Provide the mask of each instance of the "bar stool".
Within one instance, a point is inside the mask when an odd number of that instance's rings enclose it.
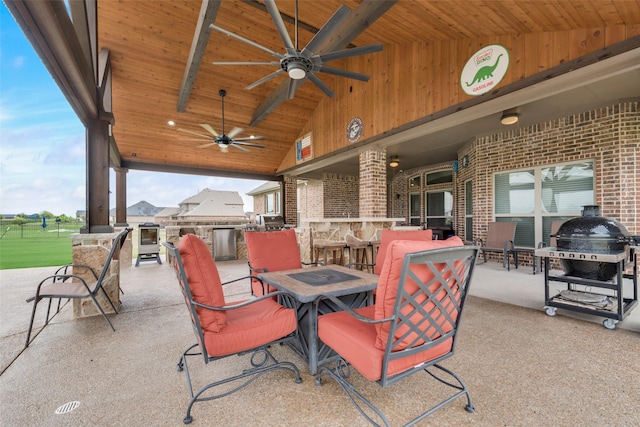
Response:
[[[372,248],[369,242],[358,239],[355,237],[350,235],[346,235],[345,238],[348,262],[358,264],[353,266],[360,270],[369,270],[368,266],[362,264],[371,264],[372,257],[370,258],[369,254]]]
[[[344,265],[344,256],[345,242],[318,242],[314,243],[315,259],[315,263],[320,262],[320,257],[322,254],[323,261],[322,261],[325,265],[329,264],[328,255],[331,254],[331,258],[332,264]]]

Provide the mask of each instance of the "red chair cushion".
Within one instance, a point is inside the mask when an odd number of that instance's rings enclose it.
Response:
[[[445,240],[417,241],[411,241],[395,240],[389,246],[376,291],[375,312],[375,320],[393,317],[399,282],[401,277],[404,258],[404,254],[448,247],[463,246],[463,241],[459,237],[455,236]],[[377,335],[376,348],[383,350],[387,344],[390,327],[389,323],[376,324]],[[411,269],[423,283],[434,277],[432,271],[425,266],[416,265]],[[410,335],[393,348],[399,350],[405,347],[408,342],[412,341],[414,337]],[[405,281],[405,287],[412,291],[418,287],[411,279]],[[405,332],[400,328],[396,332],[396,338],[400,339]],[[435,283],[431,289],[432,293],[439,284]]]
[[[223,307],[225,303],[220,276],[209,248],[202,239],[193,234],[186,234],[179,242],[178,247],[193,299],[196,302],[210,306]],[[197,306],[197,312],[203,331],[217,332],[224,328],[226,323],[226,313],[222,311],[212,311]]]
[[[390,243],[395,240],[427,241],[432,241],[432,230],[429,229],[425,230],[397,230],[383,229],[381,235],[380,246],[376,258],[376,263],[374,271],[375,274],[380,275],[385,261],[387,249]]]
[[[342,311],[326,314],[319,317],[318,324],[318,335],[323,342],[338,353],[367,379],[373,381],[381,379],[384,351],[376,347],[377,333],[375,325],[361,322],[347,312]],[[452,345],[452,338],[432,348],[416,354],[390,361],[387,372],[388,376],[394,375],[437,358],[449,352]],[[374,318],[374,306],[354,310],[367,318]]]
[[[264,345],[288,335],[297,328],[296,313],[294,309],[285,308],[271,299],[266,299],[244,307],[227,311],[226,322],[226,327],[218,332],[209,331],[204,333],[204,339],[207,352],[209,356],[222,356],[252,349]]]
[[[284,270],[297,269],[302,267],[300,252],[296,237],[295,230],[291,229],[267,232],[250,231],[245,233],[245,238],[247,249],[247,255],[249,264],[252,269],[265,271],[280,271]],[[263,295],[262,285],[257,281],[252,281],[252,287],[254,295]],[[268,292],[274,291],[271,287]]]

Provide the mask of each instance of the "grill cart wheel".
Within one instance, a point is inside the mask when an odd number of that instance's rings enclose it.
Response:
[[[546,306],[545,309],[545,311],[547,315],[552,317],[556,315],[556,312],[557,308],[553,307]]]
[[[603,321],[603,325],[606,329],[613,330],[616,328],[616,323],[618,322],[613,319],[608,318]]]

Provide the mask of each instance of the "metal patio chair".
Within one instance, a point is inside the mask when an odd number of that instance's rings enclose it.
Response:
[[[480,238],[476,239],[475,245],[478,245],[483,257],[485,264],[487,261],[487,252],[503,253],[503,267],[506,267],[509,262],[509,255],[515,247],[514,244],[517,222],[491,222],[488,224],[487,237],[486,243]]]
[[[254,276],[261,273],[297,269],[307,266],[317,266],[319,263],[302,263],[300,252],[294,228],[275,231],[247,231],[245,234],[245,239],[247,250],[247,255],[250,274]],[[275,291],[275,288],[263,283],[256,278],[252,280],[252,294],[258,296]]]
[[[44,326],[48,325],[50,318],[52,299],[58,299],[57,309],[54,315],[59,313],[62,307],[61,300],[68,299],[91,298],[94,304],[115,333],[115,328],[98,302],[96,296],[101,292],[117,315],[118,311],[103,287],[103,283],[111,266],[111,261],[119,258],[120,251],[129,233],[133,229],[127,228],[116,236],[114,240],[101,272],[99,276],[90,266],[78,264],[68,264],[57,269],[54,274],[43,279],[37,287],[35,296],[26,300],[27,303],[34,302],[25,344],[25,349],[30,343],[30,339],[38,303],[44,299],[49,299],[46,318]]]
[[[283,307],[272,297],[289,298],[289,294],[279,291],[254,299],[226,304],[223,292],[223,285],[245,279],[245,277],[228,282],[222,283],[215,263],[211,255],[210,248],[198,237],[192,234],[182,237],[177,247],[168,241],[163,243],[167,248],[170,260],[175,270],[190,316],[197,342],[189,347],[182,353],[177,366],[179,371],[185,372],[190,398],[183,423],[188,424],[192,421],[191,411],[194,403],[212,400],[227,396],[243,388],[262,375],[273,370],[285,370],[294,373],[296,384],[302,381],[297,366],[289,361],[278,362],[268,349],[269,346],[298,339],[298,330],[295,310]],[[192,356],[201,356],[206,364],[234,355],[245,355],[250,354],[250,367],[232,376],[220,379],[220,372],[216,373],[217,380],[204,386],[195,394],[186,359]],[[212,395],[202,396],[205,392],[218,386],[233,383],[232,388],[226,387]]]
[[[318,321],[318,337],[340,356],[334,367],[321,366],[315,382],[319,386],[326,377],[335,379],[359,412],[373,425],[390,425],[383,412],[357,390],[349,380],[351,366],[368,380],[377,382],[383,388],[416,373],[424,371],[441,383],[452,388],[454,393],[411,420],[407,425],[413,425],[459,397],[466,396],[467,402],[465,409],[469,412],[475,411],[467,387],[454,372],[442,366],[441,362],[453,355],[455,342],[478,251],[478,247],[464,246],[458,236],[447,240],[429,242],[395,241],[390,244],[378,287],[375,305],[352,310],[332,298],[344,311],[321,315]],[[428,393],[412,389],[417,403],[423,401]]]

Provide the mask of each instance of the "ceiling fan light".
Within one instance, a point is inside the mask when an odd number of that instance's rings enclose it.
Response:
[[[292,63],[287,67],[287,71],[290,78],[296,80],[300,80],[306,77],[306,70],[301,65],[293,63]]]
[[[228,146],[224,144],[219,144],[220,151],[224,153],[227,153],[228,151]]]

